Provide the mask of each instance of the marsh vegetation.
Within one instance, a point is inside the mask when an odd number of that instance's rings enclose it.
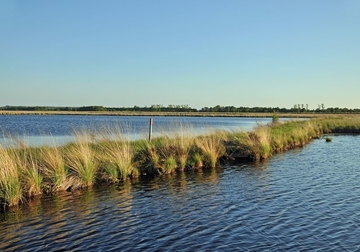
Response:
[[[166,175],[172,173],[218,166],[225,162],[239,162],[243,159],[260,160],[266,159],[277,153],[290,149],[303,146],[312,139],[319,137],[325,133],[360,133],[360,117],[321,118],[308,120],[281,122],[276,120],[266,125],[259,125],[255,130],[248,132],[243,131],[239,132],[214,131],[204,135],[193,135],[190,125],[186,127],[180,125],[170,132],[165,132],[151,141],[143,140],[128,141],[121,129],[110,130],[103,130],[98,137],[94,137],[94,132],[82,131],[75,132],[76,141],[60,147],[56,146],[29,147],[19,141],[16,147],[0,146],[0,200],[3,206],[8,207],[27,201],[41,194],[51,194],[63,191],[73,191],[91,187],[98,183],[115,183],[136,178],[142,176]]]

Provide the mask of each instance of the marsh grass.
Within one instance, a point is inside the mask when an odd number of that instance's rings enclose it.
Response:
[[[40,163],[41,170],[44,175],[44,180],[43,187],[46,192],[51,192],[51,193],[59,191],[63,191],[67,190],[72,187],[74,184],[73,178],[69,177],[69,169],[65,163],[63,149],[53,146],[49,147],[42,147],[40,150],[40,155],[41,165]]]
[[[142,172],[147,173],[147,172],[151,173],[166,174],[172,173],[176,171],[185,171],[190,164],[190,153],[194,145],[194,136],[191,126],[179,123],[180,124],[173,124],[170,128],[161,130],[160,135],[152,140],[151,142],[147,141],[138,141],[137,143],[138,155],[136,155],[141,167]]]
[[[203,159],[202,155],[198,152],[193,152],[195,153],[191,156],[190,163],[191,167],[198,169],[203,167],[204,165]]]
[[[314,121],[321,130],[321,133],[349,133],[356,134],[360,133],[360,116],[346,116],[348,117],[329,118],[325,118],[314,120]]]
[[[195,144],[196,146],[200,151],[203,157],[204,164],[210,167],[216,167],[220,157],[224,155],[225,153],[225,148],[224,144],[225,138],[225,132],[219,132],[221,131],[217,132],[213,132],[209,135],[205,136],[200,136],[195,139]]]
[[[0,147],[0,202],[6,206],[13,206],[42,193],[52,193],[60,191],[79,189],[92,186],[95,182],[106,181],[117,182],[138,177],[141,174],[167,174],[205,167],[217,167],[224,158],[231,158],[237,155],[257,160],[267,159],[273,154],[304,145],[314,138],[326,133],[360,133],[360,116],[339,118],[323,118],[299,121],[273,122],[268,125],[260,125],[251,132],[223,132],[217,131],[202,135],[194,135],[190,127],[182,125],[178,125],[169,130],[164,131],[150,142],[146,140],[130,141],[120,129],[104,130],[99,133],[89,132],[85,130],[75,132],[76,141],[64,146],[47,146],[32,148],[14,139],[10,142],[18,144],[5,148]]]
[[[180,123],[179,125],[174,125],[172,131],[171,136],[169,133],[165,134],[165,150],[164,157],[168,154],[175,160],[174,169],[176,168],[179,171],[184,171],[187,167],[189,165],[190,153],[194,145],[194,139],[195,137],[192,126],[185,124]]]
[[[75,132],[76,142],[68,146],[65,150],[66,153],[65,158],[65,163],[70,169],[70,175],[74,177],[79,183],[73,185],[74,189],[78,187],[88,187],[92,186],[95,182],[97,169],[96,156],[93,146],[94,136],[91,132],[83,131],[81,132]]]
[[[117,128],[113,130],[108,130],[107,134],[103,134],[100,141],[98,145],[98,158],[104,167],[104,169],[110,180],[116,182],[120,180],[124,180],[130,177],[135,177],[139,176],[139,172],[135,165],[134,156],[134,147],[132,142],[126,138],[125,138],[121,128]]]
[[[3,204],[7,206],[12,206],[16,205],[23,200],[23,190],[21,182],[20,173],[18,169],[17,163],[17,159],[12,155],[9,150],[5,149],[0,146],[0,202],[3,201]]]
[[[266,159],[273,155],[273,154],[297,147],[303,146],[313,138],[317,136],[322,132],[321,128],[312,121],[308,120],[301,121],[277,122],[276,124],[264,125],[258,126],[254,131],[248,132],[241,132],[230,134],[229,141],[230,142],[237,147],[237,151],[250,158],[256,160]]]
[[[42,187],[43,176],[40,174],[38,160],[34,158],[32,153],[30,152],[24,151],[23,153],[19,153],[15,154],[17,155],[18,168],[21,172],[21,178],[23,185],[23,194],[24,192],[28,199],[29,198],[39,195],[42,193],[41,187]]]
[[[257,160],[264,159],[268,158],[271,154],[271,148],[270,144],[271,142],[270,131],[266,126],[258,128],[255,132],[246,132],[234,134],[232,136],[232,140],[237,148],[238,152],[242,153],[250,158]]]

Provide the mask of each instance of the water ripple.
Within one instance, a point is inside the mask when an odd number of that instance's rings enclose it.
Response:
[[[0,251],[113,251],[288,251],[360,251],[360,187],[358,181],[360,174],[359,164],[360,158],[355,147],[360,145],[360,137],[334,136],[331,145],[319,139],[304,148],[275,156],[268,161],[257,164],[245,164],[212,170],[202,171],[137,181],[131,185],[127,183],[114,187],[95,188],[88,191],[44,198],[31,206],[22,206],[18,209],[2,215],[0,219]]]

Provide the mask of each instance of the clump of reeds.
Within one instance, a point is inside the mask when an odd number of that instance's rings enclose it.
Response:
[[[204,157],[204,161],[205,165],[212,167],[216,167],[218,163],[220,157],[224,155],[225,153],[225,148],[224,144],[225,136],[224,132],[214,132],[206,136],[200,136],[195,139],[195,143],[197,148],[201,151],[202,156]]]
[[[137,158],[140,162],[144,173],[148,172],[151,173],[168,174],[177,171],[184,171],[190,163],[190,152],[194,145],[194,138],[192,135],[191,127],[181,124],[177,125],[173,125],[172,128],[162,132],[161,136],[153,139],[151,142],[147,141],[137,141],[137,147],[138,151]]]
[[[34,158],[32,153],[27,151],[24,151],[20,152],[16,152],[15,156],[17,160],[18,170],[20,170],[21,174],[21,178],[23,185],[23,193],[28,197],[26,198],[30,198],[34,196],[39,195],[42,193],[41,187],[42,187],[43,176],[40,174],[38,160]]]
[[[63,191],[67,190],[73,186],[73,179],[69,175],[69,170],[65,163],[64,156],[62,149],[54,146],[50,147],[45,147],[41,148],[40,154],[41,164],[40,164],[42,172],[44,175],[44,181],[43,186],[45,191],[50,192]]]
[[[96,161],[96,155],[94,150],[92,147],[93,135],[88,132],[84,131],[85,132],[75,132],[76,138],[76,142],[68,146],[66,150],[65,161],[66,165],[70,168],[70,175],[75,177],[74,178],[78,181],[77,185],[73,185],[74,188],[79,187],[88,187],[93,185],[95,181],[96,177],[97,166]]]
[[[165,173],[170,173],[174,172],[176,168],[176,164],[170,166],[170,164],[174,158],[174,150],[169,143],[169,139],[165,136],[166,137],[159,137],[154,139],[150,142],[146,141],[138,142],[138,148],[140,156],[139,162],[141,163],[142,168],[143,172],[148,173],[156,173],[160,174]]]
[[[98,157],[103,166],[105,171],[109,177],[113,182],[117,182],[119,179],[124,180],[130,177],[135,177],[139,176],[139,172],[135,166],[134,159],[134,148],[130,140],[126,139],[123,134],[119,127],[117,129],[110,131],[103,135],[98,149],[99,150]]]
[[[265,125],[258,126],[254,131],[248,132],[243,132],[231,134],[230,139],[231,144],[235,146],[236,150],[244,155],[256,160],[266,159],[275,153],[302,146],[309,142],[313,138],[319,135],[321,131],[317,125],[308,120],[306,121],[293,121],[281,123],[279,122],[275,124]]]
[[[15,157],[11,155],[9,151],[5,149],[0,146],[0,202],[2,197],[4,205],[11,206],[16,205],[23,200],[23,190],[21,182],[20,174]]]
[[[165,135],[164,147],[164,156],[168,156],[174,159],[174,170],[175,168],[179,171],[184,171],[189,164],[189,158],[190,152],[193,148],[194,144],[194,136],[192,127],[188,125],[180,124],[178,125],[174,125],[170,135],[169,133]]]
[[[150,141],[141,140],[136,142],[136,153],[135,158],[140,165],[141,173],[146,174],[157,174],[161,173],[160,161],[160,157],[158,153],[157,146],[154,142],[156,142],[159,140],[155,139],[153,141],[149,142]]]
[[[233,134],[232,139],[233,143],[237,146],[239,152],[253,159],[257,160],[264,159],[268,158],[272,154],[271,145],[271,141],[270,128],[267,126],[260,126],[253,132],[242,132],[235,134]]]
[[[193,154],[192,154],[189,162],[192,168],[199,169],[197,168],[201,168],[205,165],[204,164],[203,158],[201,154],[195,150]]]

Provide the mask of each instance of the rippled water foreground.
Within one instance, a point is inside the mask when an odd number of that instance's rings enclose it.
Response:
[[[334,136],[332,143],[326,143],[324,139],[315,140],[304,148],[277,155],[265,162],[243,164],[210,170],[178,174],[173,176],[159,177],[111,187],[107,186],[73,194],[49,197],[48,196],[0,215],[0,251],[48,250],[75,250],[158,251],[312,251],[353,251],[360,250],[360,183],[360,157],[359,152],[360,136]]]

